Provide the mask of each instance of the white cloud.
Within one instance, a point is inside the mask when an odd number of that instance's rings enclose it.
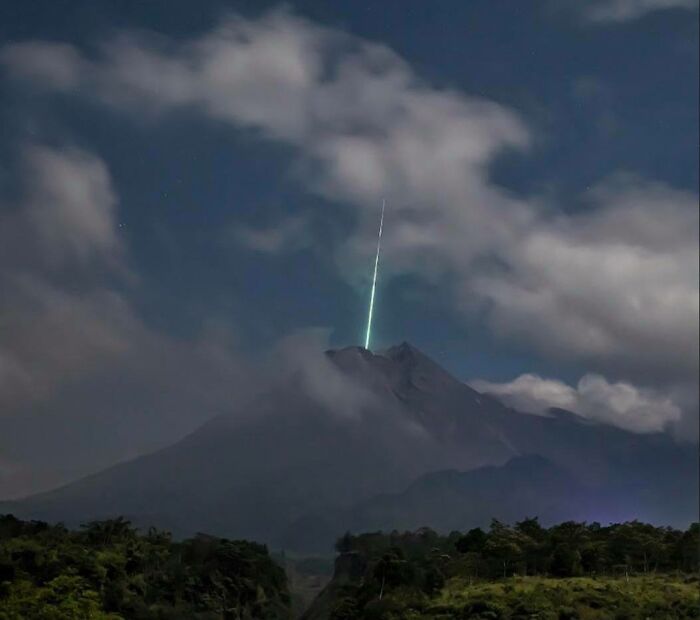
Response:
[[[494,395],[509,405],[524,412],[546,415],[551,408],[561,408],[578,414],[587,419],[612,425],[635,432],[658,432],[664,430],[681,419],[681,410],[667,397],[647,389],[641,389],[627,383],[610,383],[601,375],[589,374],[582,377],[575,388],[558,380],[546,379],[530,374],[525,374],[508,383],[492,383],[481,379],[469,382],[476,390]]]
[[[602,367],[623,367],[642,374],[655,374],[657,378],[693,380],[697,372],[698,310],[698,217],[697,198],[691,194],[672,190],[662,185],[624,179],[603,185],[594,191],[591,208],[574,215],[549,218],[528,231],[501,254],[508,268],[500,272],[477,274],[473,280],[473,290],[490,304],[489,321],[499,333],[516,337],[560,357],[579,358]]]
[[[625,22],[640,18],[650,13],[671,9],[698,10],[698,0],[594,0],[581,6],[584,16],[592,22],[600,23],[607,22]]]

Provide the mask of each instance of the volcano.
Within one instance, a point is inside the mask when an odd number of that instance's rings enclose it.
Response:
[[[374,354],[360,346],[328,351],[312,363],[270,381],[271,388],[248,402],[232,403],[228,413],[215,417],[175,445],[112,467],[49,492],[0,505],[0,512],[10,512],[20,517],[77,524],[88,520],[123,515],[139,525],[163,527],[181,536],[199,532],[266,542],[274,548],[305,552],[329,550],[335,538],[347,530],[427,526],[442,530],[487,524],[492,517],[510,520],[536,515],[545,520],[573,519],[605,522],[638,519],[652,523],[683,526],[697,519],[698,490],[697,446],[679,444],[666,434],[637,434],[590,421],[564,410],[554,410],[546,417],[519,412],[461,382],[408,342]]]

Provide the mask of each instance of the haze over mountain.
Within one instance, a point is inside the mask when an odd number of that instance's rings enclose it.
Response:
[[[171,528],[179,535],[199,531],[266,542],[275,547],[303,551],[326,550],[344,529],[430,526],[441,530],[485,524],[492,516],[510,520],[538,514],[544,521],[571,518],[606,521],[638,518],[653,523],[683,525],[697,518],[697,447],[676,443],[667,433],[636,434],[558,410],[545,417],[521,413],[461,382],[411,345],[405,343],[375,354],[359,347],[331,350],[287,374],[270,378],[271,388],[245,402],[231,403],[230,412],[212,419],[184,439],[167,448],[118,465],[58,489],[17,501],[0,504],[0,512],[12,512],[21,517],[75,522],[123,514],[140,524]]]

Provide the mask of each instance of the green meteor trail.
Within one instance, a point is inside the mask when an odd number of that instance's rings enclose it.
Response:
[[[373,278],[370,301],[367,327],[365,344],[365,348],[369,349],[370,338],[371,334],[371,327],[375,295],[381,244],[384,214],[385,205],[385,201],[383,198],[381,213],[377,248],[375,260]]]

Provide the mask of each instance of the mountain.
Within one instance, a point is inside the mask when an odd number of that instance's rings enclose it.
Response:
[[[412,531],[429,524],[431,528],[444,532],[462,529],[467,525],[486,527],[494,516],[505,522],[512,522],[524,518],[523,510],[534,509],[542,523],[554,523],[574,519],[585,505],[594,499],[594,493],[567,471],[540,455],[514,457],[503,466],[487,466],[464,472],[452,470],[424,474],[401,492],[379,495],[354,507],[348,516],[353,531],[368,531],[385,530]]]
[[[328,549],[334,538],[346,529],[416,524],[463,528],[493,516],[511,518],[548,513],[604,521],[638,518],[655,523],[683,525],[697,518],[697,447],[678,444],[665,434],[640,435],[588,421],[562,410],[547,417],[520,413],[465,385],[411,345],[405,343],[375,354],[357,346],[329,352],[270,382],[273,387],[249,402],[232,404],[230,412],[215,418],[171,447],[115,466],[50,492],[0,505],[0,512],[12,512],[21,517],[71,523],[122,514],[143,525],[157,524],[181,535],[202,531],[225,536],[251,539],[298,551]]]

